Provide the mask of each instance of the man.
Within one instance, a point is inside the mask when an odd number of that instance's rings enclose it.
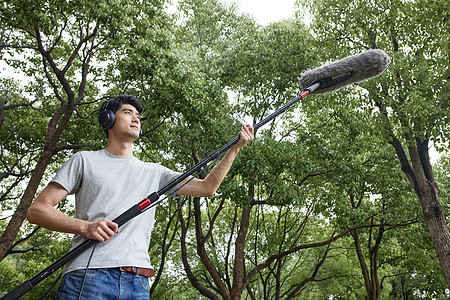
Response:
[[[111,221],[116,217],[151,193],[165,186],[181,174],[156,164],[142,162],[133,156],[132,148],[133,142],[139,138],[141,131],[140,115],[142,111],[142,104],[134,96],[122,95],[104,103],[100,109],[99,120],[108,137],[107,147],[103,150],[78,152],[68,160],[44,190],[38,196],[27,212],[27,218],[31,222],[52,230],[74,234],[73,248],[82,243],[85,238],[101,241],[90,251],[85,251],[65,266],[63,278],[55,299],[149,299],[149,277],[154,274],[148,253],[151,232],[154,221],[154,208],[132,219],[122,226],[119,233],[118,225]],[[229,170],[237,154],[242,147],[253,139],[253,128],[249,124],[238,133],[239,140],[203,180],[194,178],[175,192],[179,195],[198,197],[208,197],[214,194]],[[76,218],[65,215],[54,207],[69,194],[75,194]]]

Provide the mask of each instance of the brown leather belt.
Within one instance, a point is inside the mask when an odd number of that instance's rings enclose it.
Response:
[[[120,270],[123,271],[132,272],[130,273],[142,275],[148,277],[153,277],[155,274],[154,270],[149,268],[145,268],[129,267],[120,267]],[[139,270],[139,274],[138,272]]]

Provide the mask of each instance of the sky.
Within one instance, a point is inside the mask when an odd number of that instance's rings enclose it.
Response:
[[[295,0],[225,0],[225,2],[229,4],[235,2],[238,6],[241,13],[247,13],[251,15],[256,19],[259,24],[264,25],[286,18],[293,16],[295,3]]]
[[[293,16],[295,4],[296,0],[219,0],[229,5],[234,2],[238,5],[239,12],[249,14],[253,16],[259,24],[264,26],[269,24],[269,23],[278,21],[282,19],[291,17]],[[177,0],[170,0],[171,5],[169,5],[168,12],[171,13],[175,12],[176,8],[175,9]]]

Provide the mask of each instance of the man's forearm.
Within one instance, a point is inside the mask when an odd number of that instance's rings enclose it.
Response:
[[[36,201],[30,208],[27,213],[27,217],[30,222],[50,230],[67,233],[76,234],[82,234],[85,229],[87,225],[87,222],[79,219],[74,218],[64,214],[49,204],[45,203],[42,201]]]
[[[239,148],[231,147],[227,152],[220,162],[214,167],[204,180],[205,189],[209,192],[210,196],[214,195],[217,190],[222,182],[229,171],[240,149]]]
[[[186,196],[197,197],[210,197],[214,195],[218,188],[230,169],[240,149],[236,147],[231,147],[227,152],[223,158],[220,161],[203,180],[194,178],[187,179],[188,183],[184,185],[182,182],[182,186],[177,192],[177,194]]]
[[[30,222],[51,230],[61,232],[81,235],[89,239],[95,239],[101,242],[106,241],[116,233],[118,233],[118,228],[117,224],[109,220],[105,219],[95,222],[90,222],[68,216],[51,206],[42,203],[38,203],[27,212],[27,217]]]
[[[68,195],[67,191],[58,184],[54,183],[50,183],[42,192],[31,206],[27,212],[27,217],[30,222],[51,230],[67,233],[83,235],[85,237],[89,239],[95,239],[101,241],[107,240],[116,233],[118,233],[118,225],[112,221],[104,219],[96,222],[90,222],[66,215],[55,208],[58,203]]]
[[[181,195],[197,197],[210,197],[214,195],[223,180],[229,171],[237,155],[241,148],[253,139],[253,126],[248,125],[238,133],[240,137],[237,143],[229,149],[225,155],[221,160],[211,171],[204,180],[194,179],[187,179],[188,183],[180,188],[177,192],[177,194]]]

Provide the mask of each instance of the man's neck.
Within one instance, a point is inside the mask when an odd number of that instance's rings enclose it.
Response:
[[[133,156],[132,145],[132,143],[123,143],[111,142],[111,140],[109,140],[107,145],[105,149],[108,153],[119,156]]]

